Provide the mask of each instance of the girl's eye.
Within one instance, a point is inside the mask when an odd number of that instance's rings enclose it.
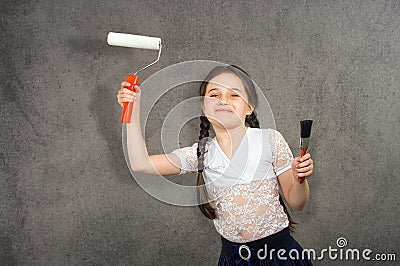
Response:
[[[218,94],[212,94],[210,95],[208,96],[210,97],[218,97]],[[230,96],[235,97],[240,97],[240,95],[238,94],[233,94]]]

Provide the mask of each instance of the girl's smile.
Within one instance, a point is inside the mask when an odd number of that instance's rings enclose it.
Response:
[[[233,112],[233,111],[228,109],[224,109],[220,108],[220,109],[215,110],[218,112]]]

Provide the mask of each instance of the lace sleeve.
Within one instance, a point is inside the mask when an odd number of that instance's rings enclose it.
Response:
[[[197,147],[198,143],[194,143],[192,146],[176,149],[171,152],[172,153],[176,154],[179,158],[181,162],[181,172],[178,174],[180,175],[184,174],[188,172],[197,172]]]
[[[271,132],[270,137],[270,141],[272,138],[271,147],[272,145],[273,167],[274,171],[278,177],[281,173],[282,173],[290,169],[291,169],[291,165],[293,160],[294,160],[293,155],[290,149],[288,144],[284,138],[279,131],[275,130],[270,130]]]

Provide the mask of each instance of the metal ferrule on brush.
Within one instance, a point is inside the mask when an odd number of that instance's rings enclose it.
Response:
[[[309,139],[311,138],[301,138],[300,141],[300,147],[301,149],[306,148],[308,148],[309,144]]]

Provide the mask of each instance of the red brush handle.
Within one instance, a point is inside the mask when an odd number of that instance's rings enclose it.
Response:
[[[130,123],[131,119],[131,116],[134,102],[124,102],[123,105],[123,109],[121,117],[121,122],[124,123]],[[139,78],[135,75],[127,75],[125,80],[131,84],[131,86],[126,88],[130,89],[128,90],[135,91],[134,86],[139,84]]]
[[[307,150],[307,148],[301,148],[301,156],[299,157],[302,157],[306,154]],[[301,185],[304,181],[306,179],[304,178],[306,177],[298,177],[298,180]]]

